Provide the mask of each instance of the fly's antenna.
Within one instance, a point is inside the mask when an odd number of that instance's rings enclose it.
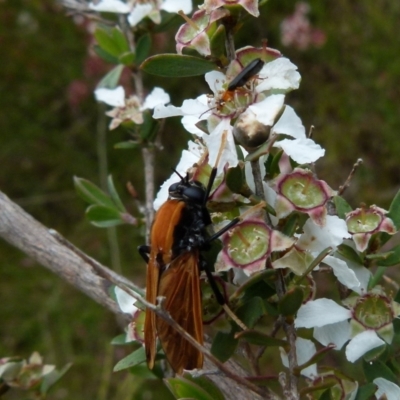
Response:
[[[172,168],[172,171],[177,174],[182,181],[186,180],[184,179],[186,178],[182,177],[182,175],[174,168]]]

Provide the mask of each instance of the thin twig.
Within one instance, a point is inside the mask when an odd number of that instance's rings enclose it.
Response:
[[[281,383],[286,400],[299,400],[298,383],[298,379],[295,373],[298,366],[297,360],[296,347],[296,332],[293,324],[287,322],[282,316],[282,323],[283,329],[286,335],[288,342],[290,346],[288,354],[289,370],[288,376],[284,377],[284,374],[280,374],[279,378],[279,382]],[[279,272],[278,277],[275,284],[277,292],[278,298],[281,299],[284,295],[286,293],[286,289],[282,271],[277,271]]]
[[[340,186],[338,191],[338,195],[342,195],[346,189],[350,186],[351,181],[357,169],[362,165],[363,161],[360,157],[355,164],[354,164],[352,169],[346,180],[344,184]]]

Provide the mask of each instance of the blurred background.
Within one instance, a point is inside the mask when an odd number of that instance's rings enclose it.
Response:
[[[93,89],[111,66],[94,56],[88,22],[81,16],[68,14],[61,4],[54,0],[0,0],[0,38],[1,48],[0,77],[0,189],[44,225],[55,229],[88,254],[106,265],[112,265],[107,231],[92,227],[84,218],[85,204],[75,194],[72,178],[77,175],[99,184],[98,148],[102,146],[101,137],[109,122],[104,116],[104,109],[94,102]],[[306,3],[284,0],[271,0],[261,8],[262,18],[254,19],[238,37],[237,46],[250,45],[259,46],[262,39],[267,38],[269,47],[277,48],[298,66],[302,79],[300,89],[286,97],[308,128],[314,126],[313,138],[326,149],[326,156],[315,166],[319,176],[335,189],[344,182],[356,160],[361,157],[365,162],[357,172],[344,198],[355,208],[363,201],[387,208],[399,187],[400,121],[400,69],[398,25],[400,21],[400,3],[387,0],[368,2],[362,0],[325,2],[311,0]],[[146,399],[146,392],[136,393],[138,383],[126,372],[112,373],[113,365],[126,354],[127,349],[110,346],[111,339],[123,331],[114,316],[9,245],[0,240],[0,357],[19,355],[27,358],[35,349],[43,355],[46,363],[61,367],[70,361],[74,365],[49,395],[50,399]],[[107,151],[109,170],[127,208],[136,213],[133,202],[124,186],[130,180],[143,199],[142,154],[137,150],[115,150],[114,144],[129,138],[121,128],[107,133],[105,147]],[[121,257],[119,272],[143,285],[145,266],[135,250],[144,240],[142,233],[130,226],[122,226],[116,231]],[[157,187],[168,177],[189,137],[177,119],[168,119],[165,126],[165,151],[157,154]],[[145,76],[146,87],[160,86],[170,93],[173,104],[180,105],[183,98],[193,98],[208,90],[202,77],[176,80]],[[169,34],[158,34],[154,39],[154,52],[175,52],[173,28]],[[5,399],[22,398],[10,393]],[[183,22],[176,17],[176,28]]]

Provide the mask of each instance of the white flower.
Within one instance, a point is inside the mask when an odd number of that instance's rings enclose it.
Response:
[[[161,16],[160,11],[163,10],[170,13],[176,13],[181,10],[186,14],[189,14],[192,10],[192,0],[157,0],[152,2],[142,3],[136,2],[129,16],[128,17],[128,21],[131,26],[135,26],[144,18],[148,17],[156,24],[161,24]]]
[[[115,108],[105,114],[113,118],[110,124],[110,130],[114,129],[120,125],[123,121],[131,121],[137,124],[143,124],[143,110],[152,109],[158,105],[167,103],[171,100],[169,96],[162,88],[155,87],[151,93],[146,97],[143,104],[141,104],[140,99],[135,95],[125,98],[125,92],[121,85],[114,89],[100,88],[95,90],[95,96],[97,100],[115,107]]]
[[[102,0],[96,4],[92,2],[89,3],[89,8],[95,11],[102,12],[123,13],[125,14],[130,12],[131,8],[131,6],[122,1],[118,0]]]
[[[378,335],[375,330],[369,329],[355,335],[351,338],[352,333],[349,321],[352,317],[352,311],[337,304],[332,300],[324,298],[310,301],[300,307],[295,322],[296,328],[314,328],[314,338],[319,341],[324,345],[334,343],[337,349],[341,349],[346,342],[351,339],[346,348],[346,358],[351,362],[355,362],[367,352],[377,347],[384,345],[385,343]]]

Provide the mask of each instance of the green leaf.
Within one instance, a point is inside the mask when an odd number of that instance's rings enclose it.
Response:
[[[128,141],[120,142],[115,144],[114,147],[116,149],[136,149],[141,147],[141,145],[138,141],[130,140]]]
[[[283,150],[279,150],[273,157],[271,162],[269,170],[268,169],[269,177],[271,178],[280,173],[279,162],[283,153]]]
[[[248,301],[236,310],[236,314],[241,321],[243,321],[246,326],[251,328],[258,321],[260,317],[266,314],[266,309],[263,301],[261,297],[253,297]]]
[[[50,387],[54,385],[57,381],[61,379],[64,374],[69,370],[72,365],[72,363],[67,363],[59,372],[58,370],[54,370],[47,374],[43,376],[43,378],[41,382],[40,389],[41,394],[46,394]]]
[[[282,233],[290,237],[294,234],[299,224],[300,219],[300,215],[297,213],[292,213],[289,216],[286,220],[284,225],[282,229]]]
[[[345,219],[346,215],[346,213],[353,211],[352,210],[351,206],[340,196],[334,196],[333,199],[338,216],[342,219]]]
[[[373,398],[373,396],[377,389],[377,386],[373,383],[371,382],[359,387],[357,393],[357,394],[354,400],[369,400]]]
[[[389,211],[387,215],[393,222],[398,230],[400,230],[400,189],[395,196],[390,206]]]
[[[135,55],[134,53],[129,51],[129,52],[122,53],[119,57],[119,61],[120,63],[125,65],[126,66],[133,66],[135,61]]]
[[[138,39],[136,47],[136,63],[139,65],[144,61],[150,52],[151,47],[152,43],[151,36],[148,34],[144,34]]]
[[[357,251],[355,250],[350,246],[343,244],[342,244],[338,246],[337,253],[344,257],[344,258],[354,262],[358,265],[362,265],[363,261]]]
[[[367,256],[367,258],[376,259],[377,259],[377,262],[378,266],[388,267],[391,266],[400,264],[400,245],[398,245],[394,247],[388,252],[384,253],[379,253],[372,255]]]
[[[141,69],[147,73],[165,77],[189,77],[203,75],[208,72],[217,68],[213,62],[197,57],[172,54],[161,54],[149,58],[141,64]]]
[[[114,57],[118,57],[122,54],[129,51],[129,45],[126,38],[122,32],[119,28],[115,27],[111,29],[103,27],[96,28],[94,35],[97,42],[101,48]]]
[[[94,50],[97,55],[105,61],[111,64],[119,64],[119,62],[118,58],[113,56],[98,45],[94,45]]]
[[[295,315],[298,310],[302,304],[304,295],[303,291],[300,287],[296,286],[288,290],[284,295],[278,302],[278,309],[281,314],[285,316]]]
[[[221,59],[225,57],[225,45],[226,33],[225,26],[221,23],[210,39],[210,43],[211,53],[213,57],[217,59]]]
[[[270,288],[264,280],[268,280],[273,281],[276,279],[277,271],[273,269],[259,271],[255,273],[231,295],[230,299],[231,301],[238,298],[244,294],[243,299],[243,303],[250,299],[254,297],[259,296],[263,298],[268,298],[276,292]]]
[[[100,205],[91,205],[86,211],[86,215],[92,224],[98,227],[105,228],[119,225],[126,223],[121,217],[120,212],[113,206],[112,208]]]
[[[234,193],[240,193],[242,186],[244,182],[244,172],[243,168],[240,164],[233,168],[228,168],[226,175],[226,183],[229,189]]]
[[[111,208],[115,208],[114,204],[111,198],[102,190],[97,186],[91,182],[85,179],[77,177],[74,177],[74,182],[75,188],[80,197],[85,201],[90,204],[100,205]]]
[[[243,339],[252,344],[264,346],[280,346],[286,348],[289,346],[287,341],[270,336],[262,332],[255,330],[248,330],[242,331],[237,333],[235,337],[238,339]]]
[[[124,212],[126,212],[126,209],[123,204],[115,188],[113,180],[112,175],[109,175],[107,181],[108,190],[111,198],[114,204],[115,204],[119,211]]]
[[[365,376],[367,381],[372,382],[376,378],[381,377],[386,379],[397,384],[398,384],[398,379],[396,375],[390,370],[386,364],[381,361],[372,361],[368,362],[363,359],[363,367]]]
[[[120,54],[125,53],[130,51],[129,43],[128,42],[126,37],[119,27],[113,27],[111,31],[111,35],[114,42],[120,53]]]
[[[124,68],[124,65],[117,65],[117,66],[107,73],[98,84],[95,88],[107,88],[111,89],[115,88],[118,84],[119,79]]]
[[[218,359],[223,362],[227,361],[232,355],[237,347],[238,341],[235,337],[236,330],[232,329],[229,333],[218,332],[215,337],[212,344],[211,349],[211,353]]]
[[[115,345],[126,345],[126,334],[124,333],[113,338],[110,344]]]
[[[210,395],[211,395],[214,400],[224,400],[224,397],[221,391],[210,379],[205,376],[195,377],[188,373],[187,373],[183,375],[184,378],[195,383],[201,387],[203,389]]]
[[[133,352],[129,355],[118,362],[114,367],[113,371],[115,372],[123,370],[144,363],[146,360],[145,350],[143,346]]]
[[[209,394],[201,387],[197,384],[189,380],[182,377],[177,377],[173,378],[165,379],[164,381],[174,396],[178,399],[184,399],[207,400],[213,400],[213,397]]]

